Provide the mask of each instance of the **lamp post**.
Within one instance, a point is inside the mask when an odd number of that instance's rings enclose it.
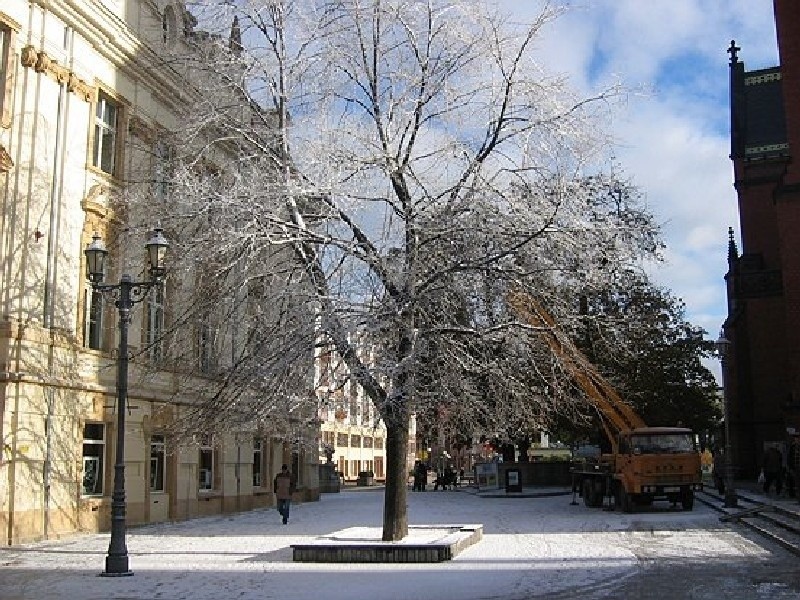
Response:
[[[729,396],[726,392],[726,369],[727,357],[731,344],[730,340],[725,337],[722,329],[715,344],[720,359],[721,367],[725,429],[725,479],[724,506],[727,508],[736,508],[738,504],[737,494],[734,485],[734,469],[732,445],[731,430],[731,413]]]
[[[99,236],[95,234],[84,252],[87,264],[87,274],[93,288],[114,300],[119,313],[119,338],[117,368],[117,425],[116,458],[114,468],[114,486],[111,509],[111,537],[103,576],[129,576],[134,574],[129,568],[126,538],[125,465],[125,412],[127,407],[128,377],[128,329],[133,305],[145,299],[151,288],[161,284],[165,273],[164,258],[169,245],[160,228],[156,228],[145,245],[149,264],[149,281],[135,282],[128,273],[122,275],[118,284],[103,284],[105,261],[108,252]]]

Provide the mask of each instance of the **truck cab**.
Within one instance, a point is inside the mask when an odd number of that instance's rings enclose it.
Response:
[[[692,510],[695,491],[702,489],[701,462],[695,436],[690,429],[673,427],[642,427],[619,433],[618,452],[613,457],[613,473],[615,501],[620,508],[627,511],[631,510],[634,504],[649,505],[655,500],[667,500],[675,504],[680,502],[684,510]]]

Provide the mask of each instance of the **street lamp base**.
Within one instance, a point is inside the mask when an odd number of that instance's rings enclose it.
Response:
[[[134,572],[130,570],[126,572],[102,572],[98,575],[101,577],[122,577],[133,576]]]
[[[129,569],[128,556],[106,556],[106,568],[104,572],[100,573],[100,576],[107,577],[120,577],[131,576],[135,573]]]
[[[738,508],[738,498],[735,490],[726,487],[724,498],[724,508]]]

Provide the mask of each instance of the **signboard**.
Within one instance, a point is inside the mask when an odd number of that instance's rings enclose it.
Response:
[[[505,489],[506,493],[522,493],[521,472],[517,469],[508,469],[505,473]]]
[[[478,489],[484,488],[491,488],[495,489],[499,488],[498,466],[497,463],[478,463],[475,466]]]

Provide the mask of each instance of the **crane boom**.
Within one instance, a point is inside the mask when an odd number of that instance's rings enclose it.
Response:
[[[616,454],[619,433],[646,426],[641,418],[619,395],[607,380],[599,373],[595,367],[575,345],[557,326],[553,318],[533,296],[517,289],[508,292],[507,303],[519,319],[529,325],[539,328],[548,345],[565,369],[584,392],[601,417],[601,422]]]

